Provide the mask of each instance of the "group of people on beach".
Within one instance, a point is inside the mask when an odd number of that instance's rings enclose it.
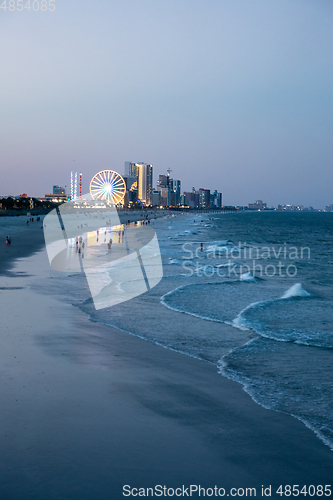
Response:
[[[28,227],[29,223],[30,222],[34,222],[34,217],[30,217],[26,222]],[[36,221],[40,221],[40,217],[38,216],[36,219]]]
[[[123,242],[124,238],[124,229],[123,231],[119,231],[118,234],[118,240],[119,244],[121,242]]]

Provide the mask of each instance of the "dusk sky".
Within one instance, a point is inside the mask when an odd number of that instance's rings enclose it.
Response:
[[[333,201],[333,4],[330,0],[114,0],[94,2],[85,0],[55,0],[55,12],[0,11],[0,195],[18,195],[24,192],[31,196],[43,196],[51,191],[53,184],[69,185],[71,168],[83,173],[83,192],[87,192],[90,179],[98,170],[109,169],[124,173],[124,161],[152,163],[154,167],[154,186],[159,174],[171,168],[173,177],[182,180],[182,190],[205,188],[222,191],[224,205],[243,205],[261,198],[269,206],[290,203],[322,208]]]

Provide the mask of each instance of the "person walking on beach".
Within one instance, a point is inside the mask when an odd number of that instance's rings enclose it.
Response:
[[[82,245],[83,239],[80,235],[79,239],[78,252],[80,255],[82,250]]]

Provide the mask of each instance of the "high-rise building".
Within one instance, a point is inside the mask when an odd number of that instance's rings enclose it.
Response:
[[[132,175],[124,175],[123,177],[125,182],[126,188],[129,192],[132,189],[134,184],[137,183],[137,177]]]
[[[217,190],[215,190],[213,196],[213,206],[217,208],[221,208],[222,206],[222,193],[218,193]]]
[[[132,176],[136,176],[136,164],[132,162],[125,162],[125,175]]]
[[[199,204],[200,208],[210,208],[210,190],[201,188],[199,190]]]
[[[173,191],[175,194],[175,204],[177,207],[180,203],[181,189],[181,181],[179,180],[174,180],[173,183]]]
[[[171,179],[169,175],[166,175],[160,174],[157,183],[157,189],[160,193],[160,205],[163,206],[169,206],[174,204],[174,200],[173,199],[172,194],[173,179]]]
[[[151,203],[152,206],[160,206],[161,204],[161,191],[157,190],[153,190],[152,192]]]
[[[159,178],[157,182],[157,186],[160,187],[169,187],[169,183],[170,179],[168,175],[159,175]]]
[[[138,180],[138,199],[147,206],[151,204],[151,198],[153,183],[153,169],[152,165],[147,164],[143,163],[138,163],[140,164],[136,164],[136,173]]]
[[[171,204],[171,192],[169,187],[159,187],[158,189],[160,192],[160,202],[161,206],[170,206]]]
[[[184,192],[183,196],[182,197],[182,205],[187,206],[191,208],[198,208],[199,206],[199,192],[195,191],[195,188],[193,192],[193,190],[190,192]]]
[[[125,162],[125,176],[130,177],[137,177],[137,197],[140,201],[146,205],[151,205],[151,197],[153,186],[153,166],[148,164],[142,163]]]
[[[168,169],[168,175],[160,174],[157,183],[157,189],[161,194],[161,206],[176,206],[180,205],[181,201],[181,180],[176,180],[170,177],[171,169]]]
[[[173,206],[177,206],[180,204],[181,186],[181,182],[180,180],[176,180],[172,178],[167,177],[168,181],[168,186],[170,190],[170,205]],[[162,177],[166,177],[164,176],[159,176]]]
[[[125,204],[132,204],[136,202],[137,200],[137,177],[132,175],[125,175],[123,176],[126,186],[126,195]]]

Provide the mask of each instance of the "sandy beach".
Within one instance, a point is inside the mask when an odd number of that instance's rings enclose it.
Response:
[[[33,283],[57,273],[50,268],[43,244],[43,232],[38,222],[30,227],[8,220],[2,221],[1,235],[10,230],[13,245],[7,247],[2,241],[0,254],[1,354],[0,499],[123,499],[123,485],[132,488],[153,488],[158,485],[176,489],[196,485],[205,488],[225,488],[225,496],[247,496],[236,489],[256,488],[256,497],[262,497],[262,487],[272,486],[271,497],[282,498],[275,492],[280,485],[328,485],[332,483],[333,453],[301,422],[285,414],[268,410],[258,405],[242,390],[242,386],[219,375],[215,364],[178,353],[105,325],[93,322],[77,308],[60,300],[51,293],[43,295],[35,291]]]

